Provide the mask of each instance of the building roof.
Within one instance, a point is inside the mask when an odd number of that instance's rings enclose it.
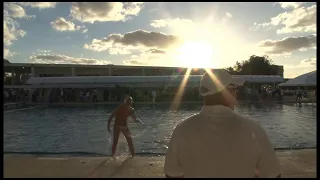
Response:
[[[179,68],[186,69],[186,67],[170,67],[160,66],[162,67],[156,66],[144,66],[122,65],[104,64],[106,65],[88,64],[49,64],[31,63],[7,63],[9,64],[4,64],[5,67],[81,67],[100,68],[156,68],[160,69],[171,68]]]
[[[277,83],[284,82],[284,78],[280,76],[274,75],[232,75],[236,77],[241,77],[245,82],[258,83]]]
[[[75,76],[73,77],[32,77],[27,80],[27,84],[34,84],[32,85],[39,84],[120,84],[135,84],[139,83],[162,84],[174,83],[173,84],[179,83],[183,80],[185,76]],[[281,76],[265,76],[243,75],[235,75],[236,78],[242,78],[245,82],[262,83],[277,83],[285,81]],[[188,83],[194,83],[198,84],[202,76],[200,75],[193,75],[188,78]]]
[[[289,86],[317,86],[317,71],[312,71],[314,72],[307,73],[299,76],[293,79],[287,81],[283,83],[279,84],[279,86],[284,86],[282,87]]]

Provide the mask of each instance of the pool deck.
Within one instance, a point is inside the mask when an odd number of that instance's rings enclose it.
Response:
[[[60,178],[65,177],[93,178],[122,177],[141,178],[152,177],[159,178],[164,177],[163,169],[164,161],[164,156],[151,157],[141,156],[137,156],[133,158],[125,157],[119,157],[115,160],[110,157],[71,157],[67,158],[49,157],[30,155],[12,155],[6,154],[4,157],[4,178],[15,177],[25,178],[29,177],[39,178],[41,177],[45,178],[52,177]],[[306,149],[302,150],[289,150],[277,151],[277,155],[281,164],[282,174],[283,177],[310,178],[316,178],[316,149]]]
[[[69,106],[83,106],[102,105],[111,105],[120,104],[124,102],[122,101],[107,101],[101,102],[103,101],[99,102],[95,102],[97,103],[89,102],[68,102],[60,103],[62,102],[56,103],[58,102],[53,103],[41,102],[36,103],[28,102],[28,104],[33,105],[50,105]],[[198,101],[185,101],[183,102],[140,102],[134,102],[134,104],[144,104],[142,105],[151,104],[194,104],[202,104],[202,102]],[[296,104],[296,101],[294,100],[288,100],[284,101],[239,101],[239,103],[271,103],[292,104]],[[315,104],[318,103],[314,100],[302,100],[301,103],[306,104]]]

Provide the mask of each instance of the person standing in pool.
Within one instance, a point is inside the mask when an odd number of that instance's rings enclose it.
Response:
[[[127,96],[124,101],[124,103],[120,105],[113,111],[108,120],[108,131],[111,132],[110,125],[113,118],[115,117],[115,121],[113,131],[113,136],[112,153],[112,157],[114,157],[116,150],[120,132],[124,135],[128,144],[131,155],[134,156],[134,149],[131,134],[127,124],[127,120],[130,115],[134,120],[135,121],[137,121],[137,118],[134,113],[134,109],[132,107],[133,100],[131,96]]]

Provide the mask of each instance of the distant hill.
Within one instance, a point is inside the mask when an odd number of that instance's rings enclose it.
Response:
[[[5,59],[3,59],[3,63],[6,64],[10,64],[10,61]]]

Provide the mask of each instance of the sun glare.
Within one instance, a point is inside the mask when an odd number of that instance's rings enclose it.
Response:
[[[186,66],[192,68],[203,68],[212,67],[214,64],[214,55],[213,48],[210,44],[201,42],[190,42],[183,44],[178,50],[178,58],[180,62],[181,65]]]

